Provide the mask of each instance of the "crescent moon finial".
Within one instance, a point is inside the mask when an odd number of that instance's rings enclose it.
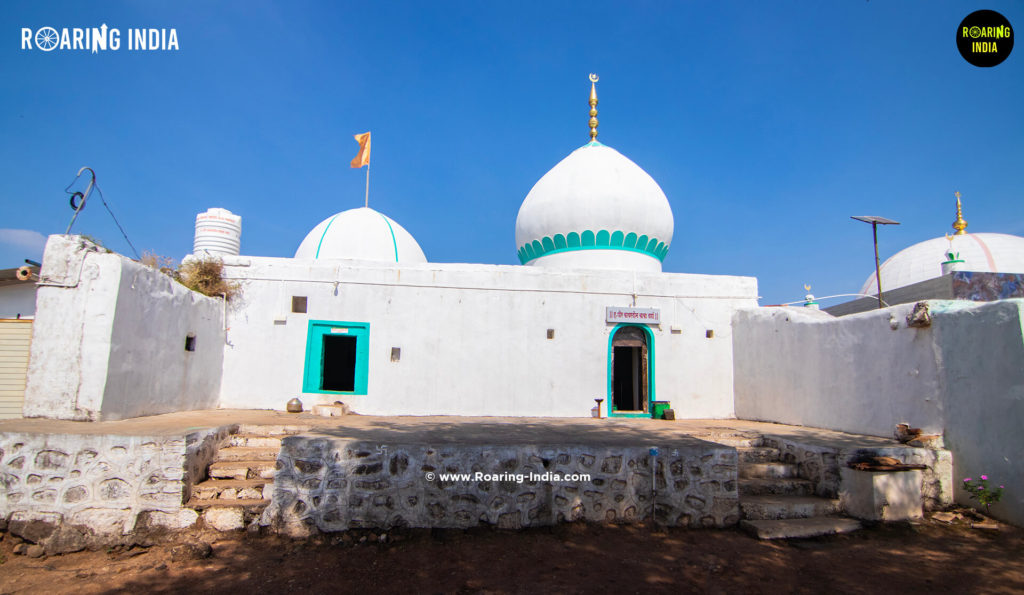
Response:
[[[596,117],[598,113],[596,107],[598,102],[595,83],[600,79],[596,73],[591,73],[588,78],[592,83],[590,94],[589,103],[591,108],[589,113],[590,117],[589,123],[590,131],[590,138],[591,142],[596,142],[598,121]]]

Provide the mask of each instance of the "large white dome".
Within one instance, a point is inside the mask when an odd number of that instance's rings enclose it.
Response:
[[[672,239],[674,227],[672,211],[666,196],[654,179],[633,162],[612,148],[594,141],[574,151],[543,176],[534,186],[521,205],[516,224],[516,242],[520,261],[524,264],[564,268],[608,268],[659,271]]]
[[[1024,273],[1024,237],[995,233],[970,233],[953,236],[952,251],[959,254],[959,260],[964,260],[959,270],[979,272]],[[945,255],[950,249],[950,243],[944,236],[917,243],[897,253],[885,261],[880,268],[883,290],[888,291],[943,275],[940,264],[947,259]],[[877,281],[873,272],[863,285],[860,293],[870,295],[877,294]]]
[[[310,231],[300,245],[295,254],[295,259],[351,259],[406,263],[422,263],[427,261],[422,250],[414,238],[399,224],[385,215],[369,208],[357,208],[338,213],[324,220]]]

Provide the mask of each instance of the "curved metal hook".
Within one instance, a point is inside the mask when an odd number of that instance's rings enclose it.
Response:
[[[89,167],[82,167],[77,173],[75,179],[64,189],[67,193],[75,184],[84,172],[88,170],[91,178],[85,192],[77,192],[73,193],[69,203],[75,212],[65,232],[65,235],[69,234],[72,227],[79,213],[85,206],[87,200],[96,182],[96,176],[94,171]],[[75,198],[82,198],[76,207]]]

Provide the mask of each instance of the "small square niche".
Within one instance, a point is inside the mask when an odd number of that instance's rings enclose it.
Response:
[[[292,296],[292,302],[291,311],[294,313],[307,313],[307,296]]]
[[[196,337],[192,335],[188,335],[185,340],[185,351],[194,352],[196,343]]]

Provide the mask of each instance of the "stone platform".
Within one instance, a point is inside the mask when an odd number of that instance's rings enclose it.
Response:
[[[818,496],[838,498],[840,464],[866,450],[942,467],[934,451],[910,448],[891,440],[802,427],[737,420],[677,420],[565,418],[509,418],[320,416],[249,410],[214,410],[179,413],[111,422],[72,422],[38,419],[0,420],[0,520],[37,542],[88,541],[88,545],[109,543],[155,529],[182,529],[196,523],[200,513],[186,506],[194,485],[205,478],[207,467],[240,426],[292,430],[281,440],[270,502],[258,523],[294,535],[368,527],[469,527],[480,523],[512,528],[578,520],[597,522],[634,522],[652,519],[669,526],[728,527],[740,521],[737,487],[737,446],[768,445],[779,449],[785,461],[798,464],[801,478],[813,481]],[[953,488],[940,470],[925,478],[924,497],[945,501]]]

